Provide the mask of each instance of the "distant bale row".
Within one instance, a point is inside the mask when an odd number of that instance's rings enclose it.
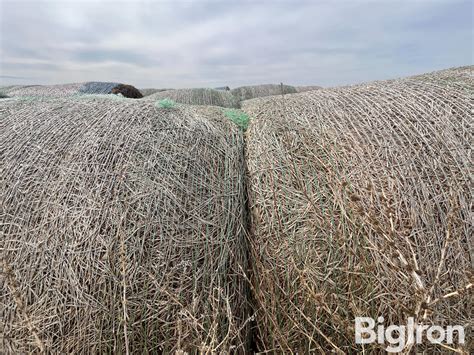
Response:
[[[66,97],[76,95],[84,85],[83,83],[75,83],[71,84],[47,85],[37,85],[15,86],[9,88],[3,91],[5,94],[11,97],[26,96],[51,97]]]
[[[354,317],[385,317],[385,324],[407,324],[408,317],[414,317],[416,323],[428,325],[463,325],[466,330],[466,341],[472,338],[472,299],[474,248],[472,217],[472,158],[473,126],[470,97],[473,87],[471,79],[464,73],[454,72],[455,81],[448,72],[429,77],[390,81],[339,89],[313,91],[296,95],[251,100],[243,103],[243,109],[252,117],[248,133],[247,161],[249,173],[249,203],[251,218],[251,258],[253,266],[252,288],[257,310],[256,323],[258,350],[280,353],[331,353],[384,352],[384,346],[379,344],[356,345],[354,341]],[[405,352],[443,352],[442,346],[425,344],[408,346]],[[452,345],[467,354],[473,343],[462,346]]]
[[[86,94],[110,94],[114,88],[121,84],[120,83],[110,82],[86,82],[79,88],[78,92]]]
[[[219,108],[178,107],[171,110],[158,109],[151,103],[84,96],[80,99],[40,98],[33,100],[13,99],[0,102],[0,305],[1,353],[165,353],[185,352],[190,353],[243,353],[247,345],[247,289],[243,273],[247,268],[247,251],[244,236],[243,136],[235,125],[223,116]]]
[[[172,90],[173,89],[160,89],[150,88],[146,88],[144,89],[139,89],[143,96],[148,96],[157,92]]]
[[[263,85],[247,86],[240,87],[230,90],[230,91],[238,101],[241,101],[255,98],[268,96],[288,94],[297,92],[296,88],[292,86],[286,85],[267,84]]]
[[[296,89],[297,92],[303,92],[317,90],[324,89],[320,86],[297,86]]]
[[[141,97],[140,91],[132,86],[111,82],[88,82],[84,83],[61,84],[57,85],[40,85],[18,86],[13,86],[0,89],[2,93],[10,97],[28,96],[37,97],[67,97],[84,94],[106,94],[119,93],[126,97],[133,98],[137,98]]]
[[[234,108],[239,106],[238,100],[228,91],[219,91],[214,89],[202,88],[196,88],[194,89],[180,89],[157,92],[145,97],[144,100],[151,100],[158,101],[164,99],[170,99],[178,103],[194,105],[208,105]]]

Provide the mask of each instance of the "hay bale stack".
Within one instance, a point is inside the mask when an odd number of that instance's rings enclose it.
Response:
[[[472,161],[470,155],[473,138],[473,126],[469,96],[466,90],[457,86],[446,87],[412,78],[339,89],[314,91],[290,96],[251,100],[242,107],[251,115],[251,123],[247,133],[250,207],[252,231],[253,286],[257,309],[257,329],[260,350],[307,353],[311,350],[323,353],[339,350],[346,353],[383,351],[384,345],[357,346],[354,341],[354,317],[385,317],[385,326],[392,324],[406,325],[408,317],[415,317],[417,322],[429,325],[464,325],[467,333],[472,326],[472,267],[474,260],[471,212]],[[424,345],[414,347],[412,351],[441,351],[442,347]],[[472,91],[472,83],[464,82]]]
[[[286,94],[294,93],[298,92],[295,87],[287,85],[265,84],[264,85],[246,86],[236,88],[231,90],[231,93],[240,101],[261,97]]]
[[[222,91],[206,88],[197,88],[195,89],[182,89],[163,91],[152,94],[143,98],[146,100],[150,100],[157,101],[165,99],[170,99],[176,102],[191,105],[208,105],[234,108],[239,106],[238,102],[230,92],[226,91]]]
[[[295,87],[298,93],[299,92],[304,92],[308,91],[319,90],[323,88],[320,86],[297,86]]]
[[[48,353],[121,353],[173,353],[178,350],[189,352],[243,352],[246,341],[247,291],[242,273],[246,268],[246,249],[243,234],[243,136],[236,126],[221,113],[222,109],[210,107],[182,107],[164,110],[143,102],[84,97],[76,100],[67,99],[9,100],[0,103],[0,235],[1,266],[0,305],[1,353],[26,353],[44,351]]]

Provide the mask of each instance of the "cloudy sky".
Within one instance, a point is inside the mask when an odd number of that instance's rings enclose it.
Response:
[[[460,0],[345,0],[322,1],[284,0],[222,1],[215,0],[129,1],[0,0],[0,84],[46,84],[91,81],[113,81],[129,83],[139,87],[211,87],[225,85],[233,87],[247,84],[268,83],[309,84],[329,86],[410,75],[456,66],[468,65],[473,63],[473,2]]]

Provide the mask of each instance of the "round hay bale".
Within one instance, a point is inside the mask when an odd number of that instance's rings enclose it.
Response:
[[[160,89],[150,88],[146,88],[144,89],[139,89],[143,97],[148,96],[157,92],[172,90],[173,89]]]
[[[235,108],[239,107],[239,103],[231,93],[227,91],[222,91],[206,88],[197,88],[193,89],[180,89],[157,92],[143,98],[146,100],[158,101],[164,99],[170,99],[178,103],[193,105],[208,105]]]
[[[247,134],[247,161],[249,173],[249,201],[251,220],[251,258],[254,272],[252,282],[257,312],[256,323],[260,351],[307,353],[312,348],[315,352],[372,353],[384,352],[386,345],[377,344],[355,345],[354,317],[385,317],[384,325],[406,325],[409,317],[414,317],[416,323],[428,325],[464,325],[467,342],[473,322],[471,314],[474,252],[473,248],[471,176],[473,129],[470,96],[459,86],[450,87],[416,79],[409,79],[348,88],[313,91],[296,95],[257,99],[242,108],[252,117]],[[425,344],[407,347],[406,351],[431,353],[443,351],[442,346]],[[467,353],[470,347],[451,345]],[[463,84],[473,89],[472,82]]]
[[[247,287],[242,272],[247,269],[247,248],[244,236],[243,137],[238,128],[224,116],[219,108],[186,106],[168,110],[156,109],[152,103],[84,97],[80,99],[28,100],[7,100],[0,102],[0,253],[0,327],[2,334],[0,353],[109,353],[173,353],[177,351],[212,353],[245,352],[247,339]]]
[[[265,85],[245,86],[236,88],[229,91],[240,101],[261,97],[286,94],[294,93],[298,92],[295,87],[287,85],[267,84],[263,84]]]
[[[119,84],[119,85],[113,88],[111,92],[113,94],[120,94],[128,98],[142,98],[143,96],[141,92],[136,88],[130,85],[123,84]]]

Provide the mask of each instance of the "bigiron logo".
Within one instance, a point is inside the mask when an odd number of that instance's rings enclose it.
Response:
[[[461,325],[448,326],[444,328],[437,325],[425,325],[415,324],[414,317],[409,317],[406,325],[390,325],[385,328],[384,321],[384,317],[377,317],[378,324],[376,328],[376,322],[373,318],[367,317],[355,317],[355,340],[357,344],[369,344],[373,343],[388,344],[386,351],[390,353],[397,352],[401,352],[407,345],[416,344],[421,344],[424,338],[433,344],[464,344],[465,340],[465,334],[464,329]]]

